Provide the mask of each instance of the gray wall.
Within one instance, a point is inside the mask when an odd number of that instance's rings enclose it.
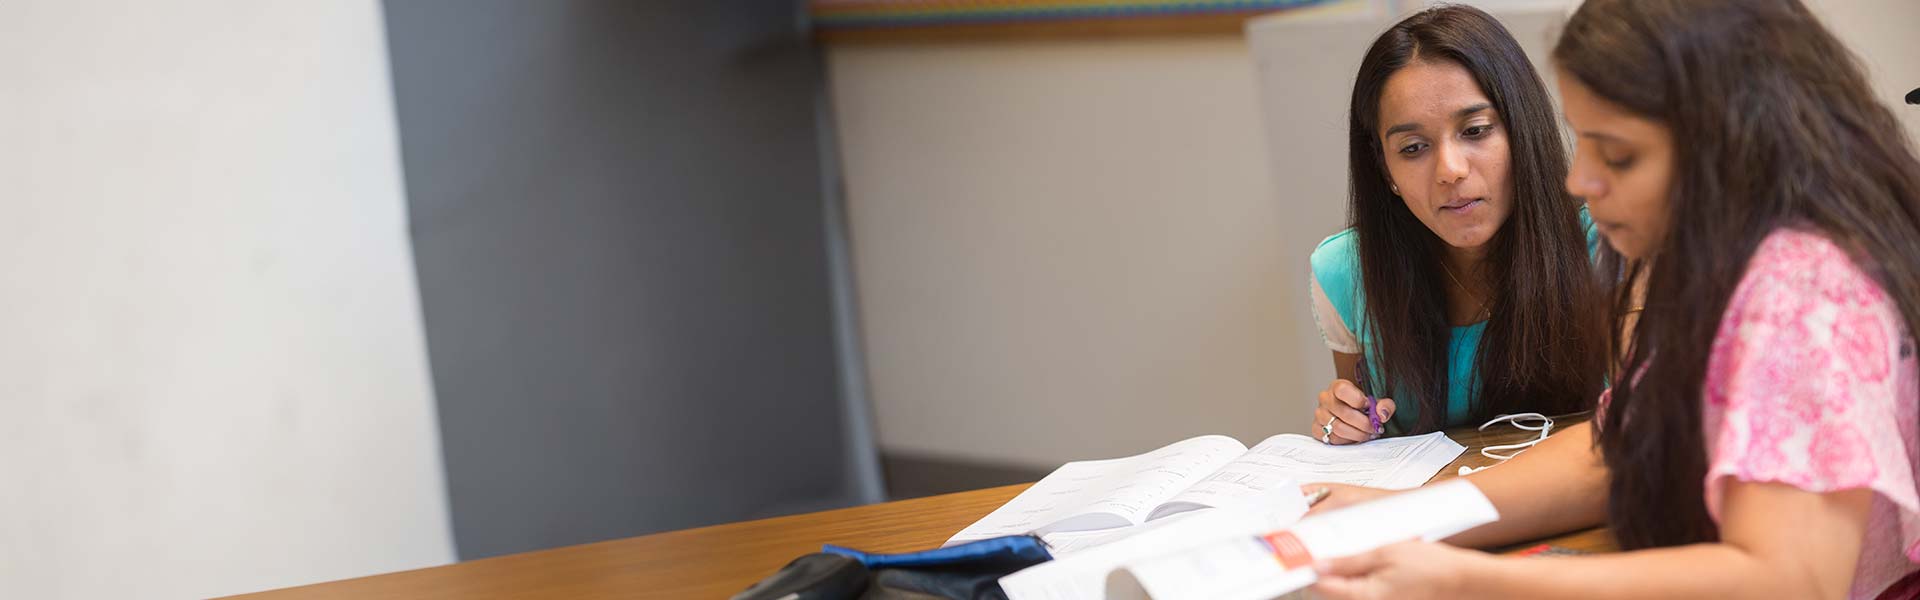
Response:
[[[799,41],[795,7],[787,2],[644,1],[405,0],[386,2],[386,18],[415,252],[444,449],[455,541],[463,559],[853,503],[858,495],[852,460],[871,448],[852,447],[840,398],[816,110],[821,74],[816,54]]]

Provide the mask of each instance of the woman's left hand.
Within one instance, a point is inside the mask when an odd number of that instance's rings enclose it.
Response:
[[[1320,580],[1311,588],[1317,596],[1334,600],[1409,599],[1463,598],[1469,592],[1461,587],[1473,577],[1473,572],[1495,559],[1484,553],[1461,549],[1439,543],[1408,541],[1387,546],[1359,555],[1322,561],[1316,565]]]

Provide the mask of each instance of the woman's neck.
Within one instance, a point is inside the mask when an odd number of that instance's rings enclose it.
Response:
[[[1627,358],[1624,354],[1632,340],[1646,302],[1646,291],[1652,268],[1648,267],[1640,270],[1631,281],[1627,282],[1629,302],[1625,308],[1626,314],[1620,316],[1617,347],[1623,354],[1615,356],[1615,363],[1623,365]],[[1618,373],[1614,373],[1617,382]]]
[[[1488,253],[1488,245],[1470,248],[1461,248],[1448,245],[1445,249],[1442,259],[1451,272],[1470,285],[1477,285],[1470,281],[1466,281],[1470,273],[1477,274],[1473,277],[1479,280],[1480,267]]]
[[[1446,251],[1441,258],[1446,292],[1448,321],[1453,326],[1463,326],[1479,322],[1488,318],[1492,300],[1483,269],[1487,252],[1486,247],[1462,248],[1447,246]]]

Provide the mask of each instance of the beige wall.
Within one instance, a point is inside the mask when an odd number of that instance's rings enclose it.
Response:
[[[831,88],[844,161],[856,274],[880,445],[886,451],[1035,465],[1135,453],[1192,435],[1223,432],[1248,440],[1305,428],[1310,404],[1288,382],[1331,374],[1326,353],[1299,354],[1300,339],[1319,341],[1304,306],[1304,271],[1294,267],[1325,231],[1288,233],[1288,209],[1275,199],[1267,167],[1253,63],[1237,35],[1197,39],[1144,39],[834,47],[829,52]]]
[[[1903,119],[1910,141],[1920,145],[1920,106],[1906,105],[1902,101],[1906,93],[1920,86],[1920,0],[1805,0],[1836,36],[1849,46],[1867,67],[1877,97],[1893,106],[1896,115]]]

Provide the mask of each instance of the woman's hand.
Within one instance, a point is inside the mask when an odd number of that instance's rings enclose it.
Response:
[[[1372,429],[1370,420],[1366,412],[1366,394],[1351,382],[1343,379],[1336,379],[1318,395],[1318,405],[1315,412],[1315,429],[1313,437],[1335,445],[1365,442],[1376,438],[1385,431]],[[1386,398],[1378,398],[1376,404],[1376,409],[1383,424],[1391,418],[1396,408],[1394,401]],[[1332,432],[1328,436],[1322,428],[1332,419]]]
[[[1363,554],[1321,561],[1315,567],[1320,579],[1311,589],[1317,597],[1333,600],[1412,599],[1463,598],[1469,591],[1462,586],[1497,558],[1486,554],[1431,542],[1409,541],[1386,546]]]
[[[1326,488],[1331,492],[1327,497],[1310,507],[1307,515],[1319,514],[1398,493],[1398,491],[1333,483],[1312,483],[1300,486],[1304,493],[1311,493],[1318,488]]]

